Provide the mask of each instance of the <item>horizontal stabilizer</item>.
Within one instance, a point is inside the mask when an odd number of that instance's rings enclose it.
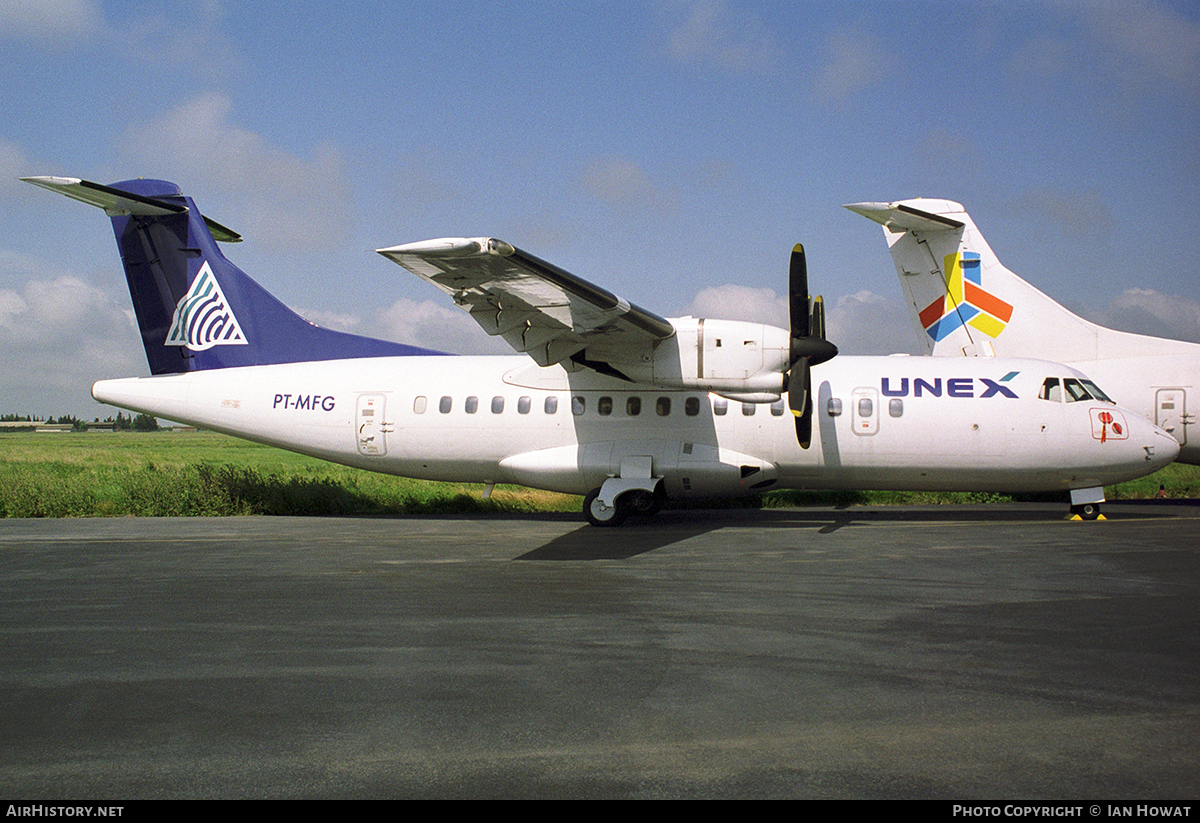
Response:
[[[187,206],[158,198],[140,195],[78,178],[39,176],[20,178],[26,182],[57,192],[71,198],[103,209],[110,217],[132,215],[157,217],[188,212]],[[238,233],[205,216],[204,221],[216,241],[239,242],[243,239]],[[183,193],[176,188],[174,195],[181,197]]]
[[[942,200],[919,200],[893,203],[868,203],[846,204],[844,207],[882,225],[891,231],[921,230],[926,231],[961,229],[966,224],[962,221],[946,215],[963,212],[963,207],[958,203]],[[922,208],[910,205],[915,202],[919,203]]]

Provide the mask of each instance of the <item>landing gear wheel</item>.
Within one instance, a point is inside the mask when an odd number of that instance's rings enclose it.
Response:
[[[632,490],[624,494],[621,499],[622,506],[627,509],[629,514],[648,516],[653,516],[660,512],[665,505],[667,497],[661,482],[653,492],[642,490]]]
[[[620,500],[614,501],[615,505],[611,507],[603,505],[599,500],[600,489],[598,488],[588,493],[584,499],[582,510],[589,523],[594,526],[601,527],[608,527],[620,525],[629,513],[626,507],[622,505]]]
[[[1087,503],[1071,507],[1071,511],[1072,515],[1077,515],[1083,520],[1096,520],[1100,515],[1100,505],[1097,503]]]

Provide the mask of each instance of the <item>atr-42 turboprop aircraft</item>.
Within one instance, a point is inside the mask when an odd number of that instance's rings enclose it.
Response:
[[[1051,351],[1056,359],[1087,372],[1120,403],[1155,421],[1180,443],[1179,463],[1200,464],[1200,442],[1195,431],[1195,412],[1188,412],[1188,394],[1194,404],[1200,384],[1200,344],[1128,333],[1102,327],[1080,318],[1003,266],[963,208],[956,202],[932,199],[915,199],[888,203],[857,203],[845,207],[882,225],[909,309],[930,355],[1031,357]],[[1045,392],[1057,401],[1069,403],[1091,399],[1074,384],[1047,385]]]
[[[436,480],[516,484],[585,495],[584,513],[594,525],[615,525],[632,513],[655,513],[667,499],[739,495],[777,488],[1069,491],[1073,508],[1083,517],[1096,517],[1105,485],[1146,475],[1174,459],[1179,444],[1148,421],[1115,405],[1079,371],[1045,360],[841,357],[825,337],[823,302],[809,299],[804,251],[796,245],[791,259],[791,331],[760,324],[690,317],[665,319],[497,239],[437,239],[382,249],[380,253],[445,291],[489,333],[501,336],[525,356],[454,356],[320,328],[296,315],[226,259],[214,241],[240,241],[238,234],[209,219],[172,183],[141,178],[105,186],[73,178],[39,177],[27,181],[102,208],[111,216],[152,376],[100,381],[92,389],[99,401],[370,470]],[[1067,405],[1038,398],[1050,378],[1087,386],[1091,401]]]

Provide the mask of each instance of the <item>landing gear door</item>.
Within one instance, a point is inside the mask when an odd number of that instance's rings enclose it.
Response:
[[[1186,445],[1186,438],[1187,416],[1185,404],[1186,399],[1185,390],[1181,388],[1160,389],[1156,393],[1156,416],[1155,421],[1157,425],[1174,436],[1181,445]]]
[[[368,456],[383,456],[387,454],[386,434],[392,429],[385,419],[386,403],[386,396],[382,394],[363,394],[358,397],[356,407],[355,423],[357,434],[357,447],[359,453]]]

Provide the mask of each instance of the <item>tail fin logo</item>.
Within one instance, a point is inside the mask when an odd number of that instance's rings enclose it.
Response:
[[[222,291],[208,262],[204,262],[187,293],[177,303],[164,345],[184,346],[193,351],[202,351],[218,345],[247,345],[247,340]]]
[[[944,257],[944,274],[946,282],[946,294],[940,297],[919,313],[920,321],[930,337],[939,342],[966,323],[994,339],[1004,331],[1013,313],[1013,306],[983,289],[982,284],[980,254],[973,252],[957,252]]]

